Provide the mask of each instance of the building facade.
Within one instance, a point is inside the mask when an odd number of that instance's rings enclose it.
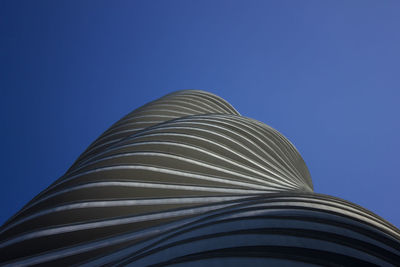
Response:
[[[97,265],[179,265],[202,266],[208,264],[216,266],[228,265],[241,266],[246,264],[283,266],[287,265],[360,266],[376,265],[383,266],[400,266],[400,230],[373,213],[345,200],[313,192],[312,182],[308,169],[296,148],[278,131],[258,121],[241,116],[231,105],[218,96],[200,90],[184,90],[172,93],[138,108],[115,123],[87,148],[65,174],[28,203],[0,228],[0,265]]]

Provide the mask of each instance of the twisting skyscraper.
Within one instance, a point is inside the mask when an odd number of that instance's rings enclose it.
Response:
[[[105,264],[142,266],[147,265],[243,265],[247,263],[258,265],[319,265],[330,266],[353,265],[400,265],[400,231],[376,215],[352,203],[333,197],[314,193],[311,179],[307,167],[295,147],[277,131],[258,121],[241,116],[229,103],[211,93],[195,90],[185,90],[172,93],[138,108],[114,124],[85,151],[65,174],[31,201],[0,228],[0,252],[2,264],[23,265],[57,265],[86,264],[92,266]]]

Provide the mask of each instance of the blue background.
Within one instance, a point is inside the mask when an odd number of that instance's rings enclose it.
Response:
[[[0,223],[5,221],[28,201],[63,174],[84,149],[114,122],[130,111],[151,100],[178,89],[201,89],[210,91],[226,99],[243,115],[257,119],[281,131],[298,148],[310,170],[316,192],[334,195],[358,204],[376,213],[399,227],[400,179],[399,175],[400,127],[399,123],[400,105],[400,1],[281,1],[88,1],[0,1],[1,176],[0,199]]]

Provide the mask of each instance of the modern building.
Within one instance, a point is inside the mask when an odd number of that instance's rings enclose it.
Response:
[[[254,265],[295,266],[371,266],[400,266],[400,231],[382,218],[357,205],[335,197],[314,193],[312,181],[308,169],[296,148],[278,131],[258,121],[241,116],[230,104],[213,94],[197,90],[185,90],[172,93],[138,108],[114,124],[88,147],[65,174],[28,203],[0,228],[0,264],[19,265],[124,265],[145,266],[149,265],[232,266]]]

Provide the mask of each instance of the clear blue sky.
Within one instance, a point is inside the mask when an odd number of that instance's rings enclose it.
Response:
[[[279,130],[295,144],[309,167],[316,192],[337,196],[361,205],[400,227],[400,176],[399,165],[400,138],[400,1],[301,1],[297,0],[289,1],[216,1],[30,1],[2,0],[0,4],[0,67],[1,149],[0,224],[13,214],[38,193],[63,174],[84,149],[111,124],[130,111],[151,100],[178,89],[201,89],[210,91],[226,99],[244,115],[257,119]]]

